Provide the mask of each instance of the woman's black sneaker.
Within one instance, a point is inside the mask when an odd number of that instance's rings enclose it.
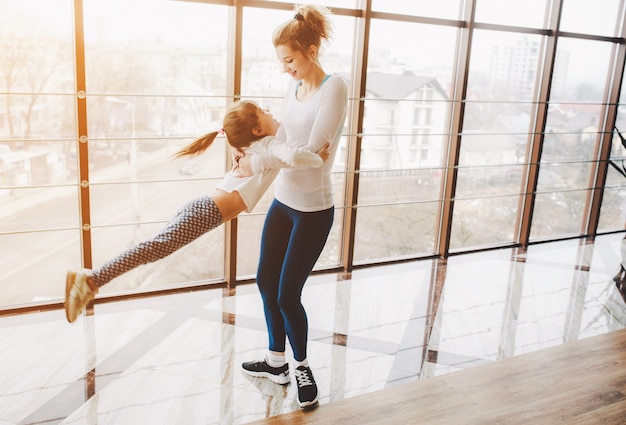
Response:
[[[297,399],[298,403],[301,408],[313,405],[318,402],[318,391],[316,383],[311,370],[310,367],[300,366],[295,369],[295,372],[294,372],[298,389],[298,395]]]
[[[286,384],[290,382],[289,369],[289,364],[287,363],[280,367],[275,368],[268,365],[266,360],[260,361],[244,362],[242,365],[243,372],[251,376],[258,377],[265,377],[278,384]]]

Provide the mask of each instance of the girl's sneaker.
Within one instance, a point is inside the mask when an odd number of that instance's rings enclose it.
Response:
[[[77,317],[81,314],[89,302],[93,300],[98,292],[98,287],[91,278],[91,270],[85,269],[74,271],[69,271],[66,278],[65,309],[67,321],[71,323],[75,321]]]

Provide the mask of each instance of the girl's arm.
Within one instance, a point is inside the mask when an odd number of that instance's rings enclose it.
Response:
[[[265,149],[262,150],[255,146],[247,151],[251,154],[239,158],[236,162],[237,175],[242,176],[248,176],[262,172],[263,170],[285,168],[291,168],[305,166],[317,168],[322,166],[324,160],[328,159],[329,155],[329,144],[325,145],[315,153],[303,148],[290,146],[285,142],[273,136],[265,145]]]
[[[294,147],[279,139],[273,138],[268,144],[268,148],[266,152],[262,153],[253,153],[250,158],[251,171],[255,174],[267,169],[290,168],[304,166],[314,167],[317,168],[322,166],[323,160],[320,154],[314,153],[304,148]]]

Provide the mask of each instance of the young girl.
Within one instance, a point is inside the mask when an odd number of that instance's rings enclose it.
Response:
[[[295,167],[299,166],[320,167],[329,154],[327,145],[315,153],[304,149],[291,147],[274,137],[280,125],[269,112],[261,109],[256,103],[249,101],[240,101],[228,110],[223,121],[223,128],[201,137],[179,151],[175,157],[200,154],[205,151],[219,134],[224,134],[228,142],[240,156],[256,155],[263,156],[278,168],[261,170],[249,177],[240,177],[229,171],[212,196],[205,196],[192,200],[181,208],[160,233],[153,238],[138,244],[105,263],[101,268],[93,270],[85,269],[68,272],[66,280],[65,308],[67,320],[73,322],[98,292],[99,288],[118,276],[143,264],[147,264],[166,257],[204,234],[235,217],[243,211],[251,212],[278,173],[280,167]]]

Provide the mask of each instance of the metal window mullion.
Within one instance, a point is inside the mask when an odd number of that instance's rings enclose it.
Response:
[[[354,46],[354,60],[352,88],[353,93],[358,91],[358,100],[355,107],[351,108],[350,113],[349,125],[348,156],[345,193],[345,202],[341,260],[343,269],[347,272],[351,272],[354,264],[354,253],[356,221],[358,198],[360,162],[362,142],[363,122],[365,104],[368,60],[367,62],[371,22],[371,0],[365,0],[365,9],[361,21],[356,30],[356,46]]]
[[[76,143],[77,147],[78,176],[79,188],[79,211],[81,231],[80,235],[83,267],[92,268],[92,244],[91,235],[89,169],[88,155],[89,151],[87,115],[86,76],[85,57],[83,11],[83,0],[74,0],[75,62],[75,79],[76,85],[75,89],[76,103],[77,135]]]
[[[448,144],[444,157],[446,161],[444,177],[441,193],[442,203],[439,212],[439,221],[440,226],[437,243],[437,254],[444,259],[449,256],[451,236],[453,213],[461,145],[461,137],[465,107],[468,80],[471,49],[476,2],[475,0],[467,0],[467,6],[465,12],[465,21],[469,24],[464,28],[460,29],[461,34],[459,39],[457,59],[457,66],[454,79],[455,83]]]
[[[591,189],[588,193],[585,206],[587,223],[583,223],[583,235],[595,235],[598,229],[600,214],[608,170],[614,127],[616,122],[626,58],[626,46],[623,42],[613,46],[612,61],[612,68],[609,72],[607,88],[605,94],[605,103],[602,116],[605,117],[603,127],[598,129],[599,133],[597,141],[595,158],[597,159],[590,177],[590,185]],[[620,35],[623,40],[626,36],[626,13],[624,0],[619,3],[622,18]]]
[[[549,24],[551,31],[547,41],[543,61],[543,70],[539,84],[539,97],[533,112],[534,119],[531,130],[532,139],[527,151],[528,165],[525,171],[527,178],[523,180],[525,184],[523,188],[518,216],[518,241],[521,246],[528,246],[529,242],[536,196],[545,127],[547,119],[551,87],[556,56],[558,37],[557,37],[562,7],[562,1],[556,0],[551,5],[552,9],[549,15],[551,20]]]
[[[243,1],[235,0],[230,15],[230,36],[229,38],[232,42],[229,47],[229,58],[231,58],[228,65],[228,80],[227,84],[229,97],[232,93],[232,101],[238,101],[241,97],[242,48]],[[227,288],[233,288],[237,282],[237,247],[238,225],[238,218],[234,218],[225,224],[225,242],[224,246],[225,254],[224,271]],[[230,168],[231,160],[230,149],[226,149],[226,159],[227,169]]]

